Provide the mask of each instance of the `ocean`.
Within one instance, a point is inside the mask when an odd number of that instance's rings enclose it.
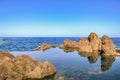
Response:
[[[97,56],[95,55],[89,56],[88,54],[84,53],[79,53],[75,51],[73,52],[65,52],[64,50],[57,48],[59,47],[55,48],[49,49],[45,51],[34,51],[34,49],[43,43],[51,44],[55,44],[58,46],[63,43],[63,42],[65,39],[69,39],[74,41],[78,41],[80,39],[77,37],[72,38],[70,37],[54,37],[56,38],[50,37],[18,37],[20,38],[14,37],[7,37],[7,38],[2,37],[1,39],[0,37],[0,51],[8,51],[15,56],[20,55],[28,55],[32,57],[33,59],[44,62],[44,61],[48,61],[50,62],[56,67],[57,73],[56,73],[54,78],[48,80],[59,80],[57,79],[61,77],[65,80],[119,80],[120,78],[120,57],[108,57],[102,58],[101,56]],[[116,49],[120,49],[120,38],[111,38],[114,43],[116,47]]]
[[[56,44],[58,46],[63,43],[63,42],[65,39],[69,39],[75,41],[77,41],[81,38],[76,37],[72,38],[74,37],[1,37],[0,40],[0,51],[28,51],[33,50],[37,47],[41,45],[43,43],[52,44]],[[111,38],[114,43],[115,44],[117,49],[120,49],[120,38]]]

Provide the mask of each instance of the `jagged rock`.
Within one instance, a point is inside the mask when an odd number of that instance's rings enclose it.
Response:
[[[56,48],[56,45],[55,44],[51,45],[49,45],[45,43],[42,44],[42,45],[34,49],[37,50],[46,50],[52,48]]]
[[[5,53],[4,57],[5,56],[7,56],[11,57],[10,59],[5,61],[0,64],[0,80],[21,80],[29,78],[35,79],[34,78],[40,79],[50,75],[54,74],[56,71],[55,67],[50,63],[48,61],[44,62],[41,62],[34,60],[30,57],[26,55],[22,55],[15,57],[14,57],[10,54],[9,53]],[[1,56],[0,58],[1,60]],[[2,55],[3,57],[3,54]]]
[[[97,51],[101,50],[101,41],[97,35],[97,34],[93,32],[91,33],[90,34],[88,38],[89,42],[90,42],[90,46],[91,46],[93,51]]]
[[[116,51],[115,46],[111,40],[107,35],[104,35],[102,38],[102,51],[104,54],[105,55],[116,55]]]
[[[81,38],[78,43],[79,45],[78,53],[79,52],[88,52],[88,53],[92,52],[92,49],[90,45],[89,41],[84,38]]]

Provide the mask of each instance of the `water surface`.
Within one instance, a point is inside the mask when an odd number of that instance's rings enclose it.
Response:
[[[12,51],[11,53],[16,56],[18,55],[27,54],[25,55],[30,55],[32,58],[43,62],[44,61],[48,61],[52,63],[56,68],[57,72],[55,76],[55,80],[56,80],[60,77],[64,77],[65,80],[119,80],[120,78],[120,68],[119,70],[120,66],[120,57],[108,57],[102,58],[98,55],[95,55],[89,56],[89,54],[74,52],[69,52],[67,53],[62,50],[62,49],[57,48],[53,48],[45,51]]]
[[[78,41],[79,39],[79,38],[61,37],[56,38],[46,37],[43,38],[39,37],[34,38],[30,37],[26,38],[19,38],[15,37],[9,38],[10,37],[6,38],[0,38],[0,51],[8,51],[14,55],[16,56],[19,55],[25,54],[30,56],[34,59],[40,61],[48,61],[52,63],[56,68],[57,72],[56,74],[54,79],[51,80],[56,80],[60,77],[64,78],[66,80],[119,80],[120,78],[120,57],[100,57],[100,56],[95,54],[79,53],[75,51],[73,52],[69,52],[69,50],[65,50],[65,51],[61,49],[57,48],[47,49],[49,50],[43,51],[34,51],[34,49],[43,43],[51,44],[55,44],[59,46],[61,44],[62,44],[65,39],[69,39],[71,40]],[[117,49],[120,49],[120,38],[111,38],[115,45]]]

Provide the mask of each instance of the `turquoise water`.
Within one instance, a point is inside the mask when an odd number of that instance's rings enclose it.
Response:
[[[53,49],[49,49],[45,51],[11,51],[12,54],[16,56],[19,55],[25,54],[31,56],[32,58],[43,62],[44,61],[48,61],[52,63],[56,68],[57,72],[54,79],[52,80],[56,80],[60,77],[64,77],[65,80],[119,80],[120,78],[120,57],[107,57],[103,58],[102,56],[102,58],[98,55],[94,55],[93,53],[92,57],[90,54],[74,52],[69,52],[67,53],[62,50],[63,49],[55,48],[51,48]]]

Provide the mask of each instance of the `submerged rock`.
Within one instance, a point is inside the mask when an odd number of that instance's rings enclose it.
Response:
[[[21,80],[29,78],[34,79],[34,78],[39,79],[43,78],[50,75],[55,74],[56,70],[54,66],[50,63],[48,61],[42,62],[37,61],[32,59],[32,58],[26,55],[22,55],[15,57],[8,53],[3,52],[2,56],[5,57],[9,57],[7,56],[11,57],[7,60],[4,58],[3,60],[5,59],[5,61],[0,64],[0,80]],[[0,56],[0,60],[2,59]]]
[[[106,35],[105,34],[102,38],[102,51],[104,55],[116,55],[117,54],[116,51],[115,46],[110,38]]]
[[[34,49],[37,50],[46,50],[52,48],[56,48],[56,45],[55,44],[51,45],[49,45],[45,43],[42,44],[42,45]]]

